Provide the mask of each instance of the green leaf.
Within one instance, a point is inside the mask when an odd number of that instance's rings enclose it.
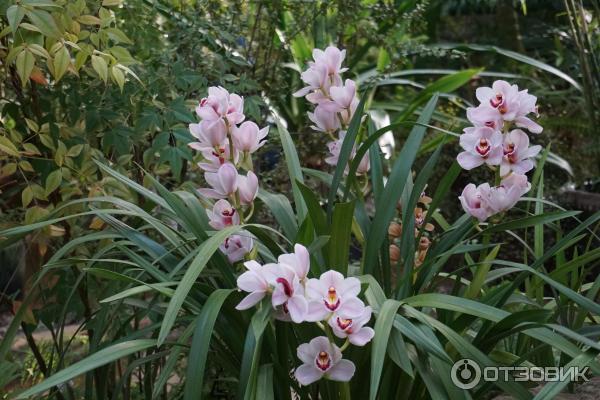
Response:
[[[331,227],[330,240],[328,247],[329,251],[328,264],[329,267],[338,271],[345,275],[349,274],[348,273],[349,256],[351,233],[355,202],[351,201],[346,203],[337,203],[334,208]]]
[[[125,82],[125,78],[124,74],[121,69],[120,69],[115,66],[114,66],[112,67],[111,68],[111,76],[113,80],[117,83],[122,93]]]
[[[104,82],[107,83],[108,75],[108,67],[106,62],[104,58],[100,56],[92,55],[92,67]]]
[[[1,136],[0,137],[0,151],[5,153],[11,156],[18,157],[19,157],[19,153],[16,147],[7,137]]]
[[[383,369],[390,333],[393,326],[394,318],[401,304],[399,301],[388,299],[382,305],[376,320],[374,328],[375,334],[373,341],[371,355],[371,365],[369,400],[376,400],[379,385]]]
[[[295,182],[301,193],[309,215],[314,227],[317,236],[329,235],[329,226],[327,222],[325,213],[322,208],[319,199],[312,189],[311,189],[299,181]]]
[[[6,16],[9,23],[11,29],[13,33],[15,33],[25,14],[25,8],[19,5],[11,5],[6,11]]]
[[[106,28],[105,30],[107,33],[110,39],[116,42],[116,43],[120,43],[133,44],[133,42],[127,37],[125,33],[123,33],[120,29],[116,28]]]
[[[267,364],[262,366],[261,366],[258,377],[258,381],[256,391],[255,399],[260,400],[274,400],[273,385],[273,364]]]
[[[400,331],[396,329],[393,329],[390,334],[389,343],[387,350],[387,354],[394,362],[397,365],[409,375],[414,378],[414,374],[410,360],[408,357],[409,353]]]
[[[62,181],[62,170],[58,169],[49,174],[46,180],[46,186],[45,191],[46,195],[48,195],[58,188],[60,185]]]
[[[283,194],[277,194],[271,193],[261,188],[258,193],[258,197],[271,211],[271,212],[283,230],[286,236],[290,240],[294,240],[298,227],[296,220],[295,221],[293,210],[289,201]]]
[[[418,150],[426,132],[426,127],[422,125],[428,123],[437,103],[438,95],[436,94],[431,99],[417,121],[421,124],[414,127],[411,132],[395,162],[386,185],[382,194],[380,204],[385,205],[382,207],[378,207],[375,214],[366,247],[363,262],[365,273],[371,274],[374,265],[376,265],[380,247],[387,236],[388,226],[396,211],[395,205],[397,204],[404,189],[405,184]]]
[[[99,18],[92,15],[82,15],[77,18],[78,22],[84,25],[99,25],[101,24],[101,20]]]
[[[356,138],[358,134],[365,104],[365,102],[368,96],[364,94],[357,107],[351,120],[340,150],[338,160],[333,177],[328,197],[327,212],[328,221],[330,219],[336,195],[351,155],[352,151],[355,147],[356,143]]]
[[[68,150],[67,155],[69,157],[76,157],[80,154],[83,149],[84,145],[82,144],[77,144],[79,145],[75,145]]]
[[[54,69],[54,76],[57,82],[62,78],[67,70],[71,60],[69,52],[65,46],[62,46],[60,50],[57,52],[53,61]]]
[[[271,311],[268,300],[263,300],[263,304],[253,316],[247,331],[241,365],[237,397],[238,400],[250,400],[256,391],[257,381],[259,370],[259,365],[261,353],[263,334],[268,324]]]
[[[466,292],[465,297],[472,299],[476,297],[479,293],[484,283],[490,268],[493,260],[495,260],[500,248],[500,245],[496,245],[493,249],[485,258],[482,263],[475,266],[475,270],[473,278]]]
[[[534,215],[503,223],[491,226],[492,227],[486,229],[481,233],[486,233],[503,232],[507,230],[521,229],[540,224],[545,224],[559,220],[575,216],[581,213],[580,211],[556,211],[554,212],[548,212],[541,215]]]
[[[398,298],[402,298],[408,295],[411,291],[410,289],[414,281],[413,272],[415,248],[415,219],[413,211],[416,207],[419,199],[434,171],[443,147],[442,142],[421,169],[414,183],[410,189],[410,195],[407,200],[402,199],[402,203],[403,217],[400,250],[400,254],[404,255],[404,269],[402,272],[402,284],[398,292]],[[404,187],[406,192],[408,187]]]
[[[546,383],[532,400],[549,400],[556,399],[557,397],[564,388],[571,383],[571,379],[562,379]],[[566,370],[573,367],[579,367],[580,369],[590,364],[598,356],[593,352],[585,352],[576,357],[563,367]]]
[[[186,271],[170,301],[163,320],[158,338],[158,344],[162,345],[174,324],[178,314],[190,290],[205,267],[209,260],[226,238],[242,229],[242,226],[231,226],[217,232],[202,244],[198,253]]]
[[[283,124],[283,121],[278,116],[274,116],[282,145],[291,182],[293,195],[297,214],[297,221],[300,225],[306,216],[306,206],[296,182],[298,181],[303,183],[302,168],[301,168],[297,152],[291,137],[289,133]]]
[[[21,194],[23,207],[27,207],[31,202],[33,199],[33,191],[31,186],[26,186],[28,187],[24,188]]]
[[[419,106],[427,101],[427,99],[435,93],[449,93],[459,88],[471,80],[472,77],[482,71],[481,69],[469,69],[442,77],[429,85],[419,93],[419,94],[410,104],[394,121],[395,122],[403,121],[415,111]],[[427,122],[422,122],[427,124],[430,118],[427,118]]]
[[[577,81],[565,73],[556,68],[535,59],[519,53],[494,46],[475,44],[436,44],[435,47],[447,49],[469,50],[473,51],[490,52],[499,54],[529,65],[559,77],[569,83],[578,90],[582,91],[581,87]]]
[[[40,383],[18,395],[16,399],[26,399],[43,392],[51,388],[66,382],[80,375],[104,365],[137,352],[147,349],[156,345],[155,339],[138,339],[125,342],[114,344],[103,349],[68,367],[56,373]]]
[[[29,80],[32,71],[35,64],[35,56],[28,49],[24,49],[16,58],[16,66],[17,72],[21,80],[23,86],[25,86]]]
[[[187,361],[188,365],[186,376],[186,382],[184,392],[184,400],[202,399],[203,381],[205,373],[205,368],[210,346],[210,341],[217,317],[224,302],[233,291],[232,289],[216,289],[208,298],[202,308],[197,320],[190,351]]]
[[[27,15],[30,20],[44,35],[53,39],[58,39],[63,35],[56,24],[55,20],[49,12],[39,9],[34,9],[26,12]]]

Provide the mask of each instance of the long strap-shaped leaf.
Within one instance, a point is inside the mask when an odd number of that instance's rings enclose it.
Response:
[[[188,366],[186,376],[186,382],[184,392],[184,399],[187,400],[195,399],[200,400],[202,397],[203,381],[205,368],[212,334],[216,319],[224,302],[233,291],[232,289],[217,289],[211,294],[202,308],[196,323],[192,344],[188,359]]]
[[[351,153],[355,146],[356,138],[358,134],[364,108],[365,102],[368,96],[363,95],[357,107],[351,120],[340,150],[338,161],[334,174],[328,197],[328,205],[327,212],[328,220],[330,220],[332,215],[333,207],[338,188],[340,184],[349,161]]]
[[[418,150],[426,132],[426,127],[421,125],[417,125],[412,130],[395,163],[381,197],[380,206],[376,211],[365,252],[365,256],[363,260],[365,273],[371,274],[373,266],[376,264],[379,250],[387,234],[388,226],[395,212],[397,203],[403,191],[405,183],[414,161]],[[436,93],[430,100],[419,117],[418,122],[421,124],[427,124],[435,108],[439,96]]]
[[[301,168],[297,152],[292,139],[289,133],[278,116],[275,115],[276,122],[282,145],[291,182],[295,206],[296,208],[298,224],[302,223],[306,215],[306,206],[299,190],[297,186],[296,181],[304,182]]]
[[[170,301],[163,320],[158,338],[159,345],[164,342],[174,324],[180,309],[184,302],[190,290],[198,277],[205,267],[211,257],[217,250],[227,237],[243,229],[243,226],[231,226],[220,231],[203,243],[200,250],[187,270]]]
[[[18,399],[26,399],[70,380],[77,376],[139,351],[149,348],[156,345],[155,339],[139,339],[115,344],[101,350],[51,376],[37,385],[19,394]]]
[[[381,377],[391,330],[393,326],[394,318],[401,304],[399,301],[389,299],[384,302],[380,310],[374,327],[375,333],[372,349],[371,358],[371,377],[369,399],[374,400],[377,394],[379,384]]]

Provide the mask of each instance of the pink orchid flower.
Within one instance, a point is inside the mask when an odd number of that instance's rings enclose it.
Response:
[[[372,328],[363,326],[371,320],[372,311],[371,306],[366,306],[360,316],[356,318],[344,318],[344,316],[337,314],[328,320],[328,322],[336,336],[340,338],[348,338],[349,342],[357,346],[365,346],[374,336],[374,331]]]
[[[258,126],[253,121],[245,121],[238,127],[232,127],[232,137],[234,146],[237,150],[250,153],[254,153],[256,151],[266,143],[266,141],[262,141],[267,135],[269,130],[269,126],[259,130]]]
[[[224,164],[229,161],[231,157],[229,145],[226,144],[216,148],[202,150],[201,154],[203,155],[204,161],[197,164],[198,166],[206,172],[217,172],[220,167]],[[239,152],[234,149],[234,158],[233,156],[234,163],[237,163],[239,159]]]
[[[329,150],[329,155],[325,158],[325,162],[330,165],[335,166],[339,163],[339,157],[341,149],[346,133],[345,131],[340,131],[338,140],[333,141],[326,143]],[[370,167],[370,159],[368,151],[363,157],[360,162],[355,175],[360,175],[364,174],[369,171]],[[356,154],[356,148],[354,147],[351,152],[350,161],[351,162]],[[349,166],[347,165],[344,171],[346,175],[348,172]]]
[[[258,179],[256,175],[252,171],[248,171],[246,176],[238,175],[237,185],[240,203],[244,205],[248,205],[252,203],[256,197],[258,192]]]
[[[459,199],[464,210],[468,214],[476,218],[481,222],[485,221],[493,212],[489,205],[490,185],[487,183],[482,184],[477,187],[474,184],[470,183],[464,189]]]
[[[309,271],[310,267],[310,256],[306,247],[300,244],[295,244],[294,249],[294,253],[283,254],[278,257],[278,264],[288,267],[293,270],[301,282],[305,280]]]
[[[502,140],[503,142],[502,134],[494,129],[486,127],[478,127],[476,128],[465,128],[465,133],[460,136],[460,145],[465,151],[458,153],[457,160],[461,167],[466,170],[470,170],[483,164],[492,165],[498,165],[502,162],[503,153]]]
[[[476,97],[483,105],[487,105],[497,110],[505,121],[511,121],[515,119],[520,109],[518,85],[511,85],[507,82],[503,80],[497,80],[492,85],[492,87],[481,87],[476,90]]]
[[[520,106],[519,111],[514,121],[517,127],[525,128],[531,132],[531,133],[538,134],[542,132],[543,128],[538,124],[526,116],[530,113],[532,113],[538,116],[538,109],[536,105],[537,99],[535,96],[528,94],[528,90],[523,90],[519,92],[519,100]]]
[[[355,373],[355,365],[350,361],[342,358],[341,350],[334,344],[330,343],[327,337],[321,336],[313,339],[308,343],[301,344],[297,349],[297,356],[304,363],[296,369],[294,374],[299,383],[305,386],[317,381],[324,377],[331,380],[345,382],[349,381]]]
[[[243,98],[236,94],[231,94],[225,89],[221,87],[209,87],[207,97],[202,99],[198,107],[196,108],[196,112],[201,119],[211,121],[212,121],[222,118],[228,119],[227,120],[230,125],[240,124],[245,118],[243,111]]]
[[[219,119],[217,120],[204,120],[197,124],[189,124],[189,128],[191,135],[198,139],[198,142],[193,142],[188,145],[192,148],[201,151],[222,146],[226,140],[227,134],[226,126],[223,120]]]
[[[221,230],[228,226],[237,225],[240,223],[240,218],[239,214],[235,209],[227,200],[221,199],[216,202],[213,207],[213,210],[207,210],[207,215],[209,219],[209,225],[217,230]]]
[[[350,110],[355,109],[358,102],[356,95],[356,85],[354,81],[347,78],[343,86],[331,86],[330,91],[331,101],[322,103],[322,106],[329,110],[334,111]]]
[[[468,120],[476,127],[488,127],[497,130],[502,130],[504,123],[500,115],[497,110],[493,108],[486,104],[482,104],[477,107],[469,107],[466,112]]]
[[[233,235],[227,238],[224,243],[220,246],[220,250],[227,256],[230,263],[234,263],[243,259],[246,254],[252,251],[253,245],[253,240],[247,233],[245,234]]]
[[[342,68],[342,64],[345,58],[346,50],[341,50],[336,47],[332,46],[328,46],[324,51],[319,49],[313,49],[312,53],[315,65],[324,66],[329,76],[334,76],[347,71],[347,68]]]
[[[252,260],[244,263],[244,265],[247,271],[240,275],[237,280],[237,285],[240,290],[250,293],[236,306],[236,310],[245,310],[253,306],[262,300],[268,293],[270,289],[268,281],[269,270],[273,269],[277,265],[273,264],[268,264],[261,266],[257,261]]]
[[[280,307],[284,314],[289,316],[293,322],[300,323],[304,321],[308,310],[308,304],[304,294],[304,288],[301,284],[293,269],[280,264],[278,268],[274,269],[270,279],[270,283],[274,288],[272,295],[272,304],[274,308]]]
[[[226,198],[236,192],[238,181],[238,173],[233,164],[226,162],[215,172],[206,172],[204,176],[208,184],[212,187],[211,189],[205,188],[198,189],[198,192],[203,196],[217,199]]]
[[[481,106],[477,107],[477,111],[471,111],[471,117],[468,109],[467,114],[470,119],[472,117],[479,122],[483,119],[493,119],[490,115],[490,110],[498,113],[498,117],[505,121],[514,121],[517,126],[528,129],[530,132],[538,134],[542,132],[543,128],[526,116],[531,113],[537,114],[536,97],[529,94],[527,90],[518,91],[518,85],[511,85],[507,82],[502,80],[496,80],[491,87],[481,87],[477,89],[476,94],[477,99],[481,102]],[[492,128],[501,129],[501,126],[491,126]]]
[[[311,128],[317,131],[333,133],[340,128],[340,121],[336,111],[331,111],[322,105],[319,105],[315,108],[314,113],[308,112],[308,118],[316,125],[312,125]]]
[[[504,156],[501,163],[500,170],[501,176],[505,176],[511,171],[518,174],[524,174],[534,168],[534,164],[531,158],[537,155],[541,151],[541,146],[537,145],[529,147],[529,138],[526,133],[519,129],[515,129],[505,135],[504,142]]]
[[[321,91],[326,91],[330,85],[330,80],[329,82],[326,65],[311,65],[308,69],[301,73],[301,79],[307,86],[292,94],[295,97],[301,97],[309,95],[312,92],[320,93],[322,97],[316,97],[307,100],[316,103],[327,98]]]
[[[324,320],[333,313],[342,315],[346,318],[356,318],[361,315],[365,306],[363,302],[357,297],[360,291],[360,281],[353,277],[345,278],[341,273],[331,270],[322,274],[319,279],[309,279],[306,285],[306,297],[310,299],[308,313],[306,320],[312,322],[320,321]]]
[[[523,195],[529,191],[531,186],[528,181],[527,176],[513,173],[502,180],[499,186],[491,188],[488,201],[489,206],[493,211],[495,213],[506,211],[513,207],[520,199]]]

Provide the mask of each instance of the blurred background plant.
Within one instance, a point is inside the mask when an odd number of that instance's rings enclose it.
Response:
[[[501,77],[519,84],[537,96],[544,132],[539,142],[552,145],[544,175],[544,196],[554,201],[565,184],[600,192],[600,140],[597,133],[600,121],[599,14],[598,0],[442,0],[252,1],[106,0],[102,1],[0,0],[0,52],[2,80],[0,93],[0,229],[80,212],[90,212],[89,204],[71,200],[114,195],[149,212],[155,205],[130,184],[100,170],[94,160],[99,160],[145,188],[155,188],[149,176],[157,177],[167,189],[192,191],[202,179],[187,143],[192,140],[186,124],[197,121],[192,109],[210,86],[219,84],[245,97],[245,113],[262,126],[281,118],[295,142],[303,167],[310,168],[305,184],[318,193],[327,193],[327,186],[314,171],[329,170],[322,162],[326,138],[313,132],[306,117],[307,103],[290,95],[302,86],[298,75],[314,48],[333,43],[348,50],[348,75],[370,91],[369,114],[377,128],[397,121],[414,121],[433,91],[443,92],[431,122],[439,128],[459,134],[465,125],[464,109],[474,101],[474,88]],[[4,253],[0,301],[17,309],[24,285],[66,242],[97,232],[99,240],[89,240],[74,248],[76,258],[91,258],[111,240],[108,221],[91,212],[81,217],[48,225],[9,247],[14,238],[3,240]],[[33,303],[21,331],[32,341],[34,328],[41,323],[53,333],[61,323],[91,321],[111,283],[107,280],[91,278],[76,266],[58,271],[59,278],[47,279],[37,285],[42,300]],[[290,193],[290,181],[278,136],[274,134],[260,152],[261,181],[274,193]],[[386,155],[383,164],[387,170],[411,128],[401,126],[379,141]],[[459,149],[450,136],[440,133],[427,138],[414,165],[417,171],[426,163],[426,156],[444,139]],[[450,222],[462,215],[455,197],[449,195],[438,204]],[[456,150],[441,153],[433,176],[442,176],[451,167]],[[217,393],[232,382],[220,380],[221,366],[213,366],[211,372],[218,382],[210,389]],[[87,325],[90,350],[100,345],[92,324]],[[263,222],[273,220],[266,207],[256,212]],[[453,194],[467,182],[461,174],[454,183]],[[160,241],[159,233],[149,233],[149,239]],[[147,225],[137,222],[133,226],[144,230]],[[94,202],[94,207],[103,208],[108,205]],[[65,352],[62,342],[53,346]],[[147,357],[162,357],[160,351]],[[135,313],[135,322],[144,319]]]

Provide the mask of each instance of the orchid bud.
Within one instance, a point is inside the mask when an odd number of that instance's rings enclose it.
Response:
[[[419,241],[419,250],[423,251],[428,249],[431,243],[428,237],[422,236]]]
[[[256,197],[258,192],[258,180],[256,175],[252,171],[248,171],[246,176],[238,175],[237,180],[238,192],[241,204],[248,205],[252,203]]]
[[[396,263],[400,258],[400,250],[398,246],[394,244],[392,244],[389,247],[390,262]]]
[[[390,240],[392,240],[401,236],[402,232],[402,227],[399,223],[395,222],[392,222],[389,227],[388,229],[388,233]]]
[[[230,263],[233,263],[242,260],[246,254],[252,251],[253,247],[253,240],[247,233],[243,234],[245,232],[240,232],[241,234],[237,235],[233,235],[227,238],[224,243],[220,246],[220,250],[227,256]]]

